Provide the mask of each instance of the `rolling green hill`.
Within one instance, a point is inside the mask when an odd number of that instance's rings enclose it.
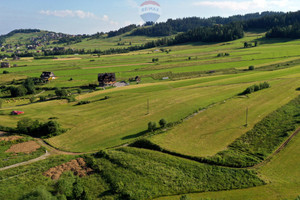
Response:
[[[269,163],[253,168],[238,169],[233,167],[225,167],[188,160],[192,157],[209,157],[226,150],[228,146],[251,130],[268,115],[286,104],[299,95],[300,79],[300,59],[299,48],[300,40],[265,38],[265,32],[254,31],[246,33],[244,38],[228,42],[212,43],[199,42],[153,48],[121,54],[105,55],[88,54],[82,55],[68,55],[48,57],[23,57],[19,60],[7,59],[13,67],[0,69],[0,129],[16,128],[18,121],[27,118],[46,122],[52,118],[68,131],[60,135],[44,140],[50,145],[61,150],[71,152],[81,152],[88,155],[58,155],[56,151],[50,158],[33,164],[0,172],[1,198],[19,199],[41,185],[53,195],[58,195],[58,183],[42,175],[45,171],[78,157],[84,157],[88,164],[94,171],[91,175],[78,179],[75,185],[81,183],[92,199],[150,199],[162,197],[162,199],[180,199],[183,194],[188,193],[187,197],[193,199],[205,198],[228,199],[294,199],[300,194],[298,176],[299,135],[295,136],[285,149],[273,157]],[[108,38],[85,38],[79,43],[68,45],[72,48],[108,48],[124,46],[116,43],[135,44],[142,44],[149,40],[157,39],[125,35]],[[58,78],[46,84],[36,83],[36,93],[12,98],[10,92],[11,87],[20,87],[27,77],[39,77],[43,71],[52,71]],[[130,85],[123,87],[97,88],[97,74],[106,72],[115,73],[118,81],[126,81]],[[146,139],[166,150],[171,151],[174,156],[161,152],[134,148],[127,145],[141,139]],[[267,81],[271,87],[248,95],[240,95],[247,87]],[[6,41],[24,41],[44,31],[36,33],[16,33]],[[59,87],[69,90],[74,100],[58,99],[55,92]],[[158,128],[152,132],[148,130],[148,122],[156,122]],[[158,121],[164,119],[169,123],[167,127],[159,128]],[[9,114],[14,110],[25,111],[24,115],[14,116]],[[247,128],[245,125],[245,114],[247,107],[249,111]],[[141,77],[141,83],[128,80],[137,76]],[[245,48],[245,43],[254,44],[258,44]],[[187,158],[179,158],[176,154],[185,155]],[[72,178],[65,176],[66,181]],[[299,115],[291,118],[298,119]]]

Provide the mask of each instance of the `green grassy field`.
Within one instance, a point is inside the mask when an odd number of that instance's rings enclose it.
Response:
[[[153,139],[162,144],[166,144],[167,149],[172,146],[178,146],[176,136],[188,135],[188,131],[179,128],[191,122],[197,133],[197,119],[212,109],[210,122],[198,127],[202,130],[200,134],[193,135],[191,144],[182,146],[177,150],[181,152],[193,152],[193,155],[211,155],[223,149],[232,141],[249,129],[239,128],[243,125],[244,117],[240,117],[243,113],[247,104],[250,108],[250,124],[254,125],[259,119],[285,103],[297,94],[295,90],[299,78],[300,66],[291,64],[284,69],[269,71],[267,67],[271,64],[297,60],[298,53],[295,49],[300,41],[280,41],[263,44],[255,48],[242,49],[243,41],[251,41],[261,36],[252,34],[245,38],[228,43],[214,44],[190,44],[171,47],[172,51],[168,54],[146,50],[127,54],[96,57],[91,55],[71,56],[62,56],[57,59],[37,60],[28,58],[13,62],[20,66],[8,69],[11,73],[6,75],[1,75],[1,82],[4,83],[18,76],[31,76],[38,77],[42,71],[53,71],[59,79],[40,87],[76,87],[96,82],[97,73],[104,72],[115,72],[119,80],[126,80],[137,75],[142,76],[142,83],[138,85],[134,84],[124,88],[118,88],[81,95],[76,99],[94,101],[90,104],[81,106],[73,106],[77,103],[70,104],[63,100],[30,104],[14,107],[18,103],[4,101],[2,112],[8,113],[13,109],[25,111],[25,115],[16,117],[2,114],[0,125],[13,127],[20,118],[29,117],[45,121],[49,118],[56,117],[63,127],[70,129],[67,133],[49,140],[52,145],[66,150],[86,152],[93,151],[130,142],[143,134],[149,121],[158,121],[163,117],[169,122],[178,121],[190,115],[201,108],[205,108],[212,104],[226,102],[200,114],[169,133]],[[250,85],[262,81],[269,81],[275,86],[265,91],[252,95],[249,99],[231,99]],[[174,73],[177,81],[164,81],[154,78],[170,74],[170,72]],[[219,120],[211,117],[218,115],[221,120],[228,113],[234,113],[212,129],[210,125]],[[267,68],[263,70],[243,71],[253,64],[258,70],[261,66]],[[222,71],[210,74],[205,73],[210,70],[227,70],[229,69],[240,70],[233,72]],[[226,58],[217,58],[218,52],[229,52],[230,56]],[[202,133],[208,138],[200,141],[209,144],[197,146]],[[147,99],[150,99],[150,114],[146,116],[147,110]],[[159,63],[151,63],[153,57],[159,57]],[[213,144],[216,135],[221,142],[217,145]],[[198,78],[190,79],[195,73],[200,71]],[[99,101],[105,96],[112,97],[105,101]],[[206,134],[218,130],[218,134]],[[184,139],[188,144],[189,136]],[[164,139],[164,135],[168,135],[168,140]],[[278,89],[282,95],[278,97]],[[189,55],[193,58],[188,60]],[[73,81],[68,80],[73,77]],[[177,133],[173,134],[178,129]]]
[[[182,154],[200,157],[212,156],[221,151],[268,115],[299,95],[300,79],[300,55],[298,51],[300,40],[267,39],[256,33],[247,33],[246,37],[232,42],[211,44],[203,43],[186,44],[163,48],[172,50],[168,54],[156,48],[117,55],[98,56],[94,55],[79,55],[59,56],[54,59],[41,59],[25,58],[18,61],[10,61],[18,67],[0,70],[0,87],[18,86],[16,83],[27,77],[39,77],[42,71],[53,71],[58,78],[50,83],[38,86],[43,95],[54,94],[53,87],[64,87],[72,91],[92,83],[97,83],[97,73],[115,72],[118,81],[127,80],[136,76],[141,76],[143,81],[139,84],[133,83],[129,86],[96,91],[86,90],[81,94],[76,94],[76,102],[69,103],[65,100],[53,100],[30,103],[29,98],[33,95],[28,95],[23,98],[10,98],[8,92],[1,94],[2,106],[0,110],[0,126],[16,127],[18,121],[26,117],[45,122],[52,118],[56,119],[67,132],[59,136],[47,139],[48,143],[59,149],[75,152],[94,152],[105,149],[107,157],[94,158],[93,165],[99,166],[99,173],[83,179],[94,199],[115,199],[121,195],[135,199],[148,199],[161,196],[198,192],[204,193],[187,195],[192,199],[208,198],[225,199],[294,199],[300,194],[298,156],[300,139],[299,135],[277,156],[268,164],[252,172],[198,163],[153,151],[124,147],[117,149],[112,148],[130,143],[138,139],[145,137],[165,149]],[[0,173],[0,184],[7,185],[4,194],[13,199],[18,198],[40,184],[45,185],[50,191],[54,191],[52,182],[41,175],[42,171],[71,159],[71,157],[52,157],[48,160],[25,167]],[[119,37],[97,41],[84,41],[71,47],[92,49],[101,45],[105,48],[115,47],[119,41]],[[157,122],[161,119],[180,124],[161,132],[149,133],[146,125],[151,121]],[[237,96],[248,87],[267,81],[272,87],[246,96]],[[141,37],[122,37],[121,42],[140,44],[149,39]],[[260,41],[259,47],[243,48],[244,41]],[[9,115],[12,110],[23,110],[25,115],[15,116]],[[24,189],[23,193],[13,185],[19,181]],[[245,111],[249,108],[248,127],[244,127],[246,120]],[[267,184],[263,186],[261,181],[255,176],[256,171]],[[90,101],[89,105],[77,105],[78,101]],[[216,57],[220,53],[230,53],[229,57]],[[33,174],[34,168],[40,166],[39,174]],[[229,189],[245,188],[250,186],[259,186],[254,188],[234,190]],[[20,191],[20,194],[12,194],[9,190]],[[171,197],[161,199],[179,199],[181,196]],[[159,62],[153,63],[151,58],[158,58]],[[248,66],[254,66],[256,70],[248,70]],[[209,192],[215,190],[229,190],[231,191]],[[148,99],[150,103],[149,114],[147,108]],[[5,70],[10,74],[1,74]],[[207,177],[199,177],[207,173]],[[169,76],[168,80],[161,79]]]
[[[282,79],[273,81],[269,81],[271,88],[249,95],[249,97],[237,97],[221,103],[200,113],[191,119],[186,121],[169,132],[152,137],[151,141],[168,150],[187,155],[203,157],[208,156],[212,156],[218,152],[226,149],[228,145],[243,134],[252,129],[254,125],[271,112],[284,105],[299,94],[296,90],[296,85],[300,84],[299,78],[292,78],[290,79]],[[248,121],[249,125],[248,127],[243,127],[246,123],[246,109],[249,109]],[[278,96],[278,91],[282,95]]]

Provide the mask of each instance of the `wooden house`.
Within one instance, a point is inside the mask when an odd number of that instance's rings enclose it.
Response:
[[[50,81],[56,79],[56,77],[53,72],[43,72],[40,77],[42,80],[46,81]]]
[[[98,78],[99,86],[110,86],[116,83],[116,77],[115,73],[100,73],[99,75],[98,73]]]

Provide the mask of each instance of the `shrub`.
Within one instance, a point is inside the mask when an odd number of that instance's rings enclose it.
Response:
[[[48,99],[44,96],[40,96],[40,101],[46,101]]]
[[[34,103],[35,99],[36,101],[36,96],[35,98],[34,96],[30,98],[30,102],[33,103]]]
[[[258,84],[260,85],[256,85],[256,84],[251,86],[247,88],[244,92],[240,93],[240,95],[245,95],[250,94],[257,91],[268,88],[270,88],[270,84],[266,82],[262,83]]]
[[[57,88],[55,91],[55,94],[59,97],[64,97],[69,96],[70,92],[68,90],[64,89]]]
[[[67,99],[69,103],[77,101],[76,100],[76,99],[74,95],[72,95],[66,98]]]
[[[3,73],[4,74],[9,74],[9,71],[4,70]]]
[[[156,128],[156,122],[149,122],[148,125],[148,130],[149,132],[153,132]]]
[[[81,89],[77,89],[77,93],[80,94],[82,93],[82,90]]]
[[[44,186],[40,186],[32,192],[22,197],[21,200],[41,200],[39,199],[48,200],[56,200],[57,198],[53,196],[50,192],[45,189]]]
[[[77,105],[82,105],[92,103],[89,101],[80,101],[80,103],[79,101]]]
[[[161,119],[159,122],[161,128],[162,128],[166,127],[167,123],[168,122],[164,119]]]
[[[25,80],[23,84],[23,86],[27,89],[27,93],[30,94],[35,94],[35,85],[34,80],[33,78],[29,78]]]
[[[249,66],[248,70],[254,70],[256,68],[253,66]]]
[[[22,85],[23,86],[15,87],[10,87],[10,92],[12,97],[16,97],[25,96],[27,93],[27,89]]]
[[[180,198],[180,200],[188,200],[188,197],[186,195],[182,195]]]
[[[259,85],[255,85],[253,86],[254,88],[254,92],[259,91],[261,89]]]

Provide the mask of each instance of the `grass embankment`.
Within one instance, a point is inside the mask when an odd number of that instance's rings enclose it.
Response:
[[[292,140],[281,152],[271,159],[271,161],[257,170],[259,176],[263,178],[267,183],[266,185],[262,186],[245,189],[237,190],[224,191],[189,194],[187,196],[188,200],[211,199],[234,200],[277,200],[295,200],[300,194],[300,172],[299,168],[300,164],[300,134],[297,134]],[[157,198],[160,200],[179,200],[181,196],[171,196],[169,197]]]
[[[116,198],[127,199],[135,199],[139,200],[146,199],[151,199],[155,197],[176,194],[201,191],[213,191],[233,189],[263,185],[265,183],[257,178],[254,171],[233,169],[207,165],[183,159],[157,152],[147,150],[124,147],[124,148],[98,153],[93,161],[93,165],[110,186],[112,190],[105,194],[117,195]]]

